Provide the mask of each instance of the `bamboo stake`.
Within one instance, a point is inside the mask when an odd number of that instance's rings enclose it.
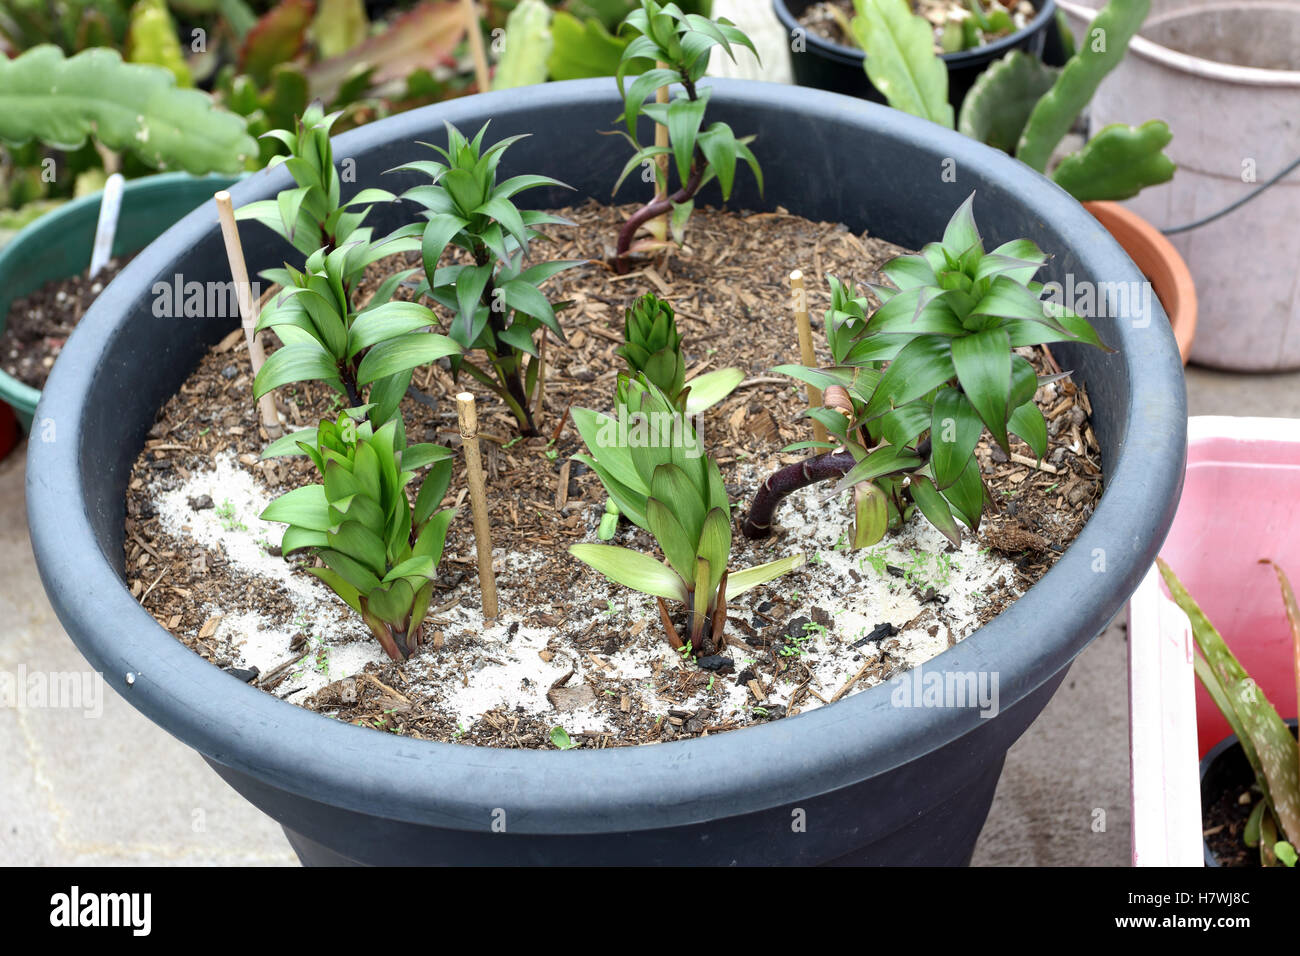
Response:
[[[657,201],[668,196],[668,179],[670,168],[670,154],[665,153],[654,158],[659,171],[655,197]],[[669,234],[669,213],[647,224],[648,229],[661,241],[666,241]],[[657,123],[655,131],[655,146],[666,147],[670,145],[669,132],[666,125]],[[667,104],[669,100],[669,86],[665,85],[656,90],[656,103]],[[657,67],[661,69],[667,68],[668,64],[658,60]]]
[[[235,283],[242,324],[248,349],[253,377],[257,375],[265,361],[265,352],[255,330],[260,310],[254,299],[229,192],[222,189],[214,194],[232,277]],[[262,425],[270,437],[278,437],[282,430],[272,395],[268,393],[261,397],[258,404]]]
[[[462,7],[468,34],[469,44],[473,58],[477,85],[480,93],[490,91],[490,84],[488,62],[480,24],[479,14],[475,0],[462,0]]]
[[[802,270],[796,270],[789,274],[802,364],[810,368],[817,367],[807,303],[807,297]],[[817,408],[823,405],[821,390],[808,383],[807,388],[807,396],[810,407]],[[818,441],[828,441],[828,434],[824,426],[819,422],[813,421],[814,438]]]
[[[547,330],[543,328],[538,350],[537,360],[541,363],[538,370],[537,389],[537,395],[533,415],[535,428],[540,429],[544,408],[547,367],[547,346],[548,334]]]
[[[460,392],[456,397],[459,427],[464,446],[477,552],[477,560],[485,619],[492,620],[498,617],[498,602],[494,575],[484,476],[480,455],[475,399],[470,392]]]

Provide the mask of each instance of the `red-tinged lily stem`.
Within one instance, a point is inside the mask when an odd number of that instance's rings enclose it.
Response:
[[[742,530],[746,537],[753,539],[764,538],[770,534],[775,511],[780,502],[792,492],[818,482],[843,476],[857,463],[852,453],[844,450],[827,452],[782,468],[770,475],[763,483],[756,494],[749,513],[742,524]]]

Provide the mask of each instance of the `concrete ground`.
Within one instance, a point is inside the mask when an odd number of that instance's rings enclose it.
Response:
[[[228,864],[285,865],[296,861],[277,825],[231,791],[197,755],[154,726],[103,685],[93,685],[88,708],[0,707],[0,864],[163,865]],[[993,808],[975,854],[976,865],[1126,865],[1129,857],[1126,643],[1122,617],[1078,658],[1060,692],[1009,754]],[[24,448],[0,463],[0,631],[0,679],[30,673],[82,673],[85,664],[57,622],[38,579],[27,536],[23,496]],[[1300,416],[1300,375],[1240,376],[1194,369],[1188,372],[1190,414]],[[716,10],[750,29],[770,64],[784,37],[754,18],[769,7],[759,0],[717,0]]]

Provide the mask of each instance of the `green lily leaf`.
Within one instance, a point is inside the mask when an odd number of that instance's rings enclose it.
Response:
[[[639,552],[615,546],[582,543],[573,545],[569,548],[569,553],[617,583],[653,596],[683,601],[688,600],[688,592],[682,581],[672,569]]]

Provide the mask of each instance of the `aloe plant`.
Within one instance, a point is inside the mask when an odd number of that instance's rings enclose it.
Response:
[[[580,263],[573,261],[552,261],[525,267],[525,258],[539,225],[568,222],[564,218],[538,211],[517,209],[512,197],[540,186],[567,187],[549,176],[523,175],[497,182],[497,169],[506,148],[524,137],[510,137],[484,149],[485,125],[471,141],[448,123],[446,148],[430,146],[442,160],[420,160],[397,168],[428,176],[431,182],[410,189],[400,197],[421,206],[425,220],[398,232],[419,237],[425,276],[418,290],[454,313],[448,334],[466,351],[482,351],[491,369],[490,373],[467,358],[452,359],[453,374],[464,371],[496,393],[516,418],[524,435],[537,435],[532,408],[540,368],[535,333],[546,329],[565,340],[553,306],[539,286],[553,276]],[[439,266],[444,253],[452,245],[466,251],[472,261]],[[524,356],[533,356],[525,369]]]
[[[303,568],[323,582],[363,619],[390,658],[401,663],[417,649],[421,625],[431,601],[438,566],[454,509],[439,509],[452,477],[451,450],[428,444],[407,446],[401,421],[393,420],[376,429],[365,417],[365,409],[348,409],[334,421],[321,421],[314,441],[299,442],[300,450],[311,458],[322,478],[322,483],[297,488],[278,497],[261,514],[263,520],[287,523],[281,546],[285,557],[304,551],[320,559],[324,566]],[[430,466],[412,506],[406,490],[419,468]]]
[[[258,154],[241,118],[218,109],[209,96],[198,91],[178,89],[169,71],[153,66],[124,63],[116,50],[95,48],[67,57],[55,45],[40,45],[11,60],[0,57],[0,142],[16,147],[34,140],[62,149],[78,149],[92,136],[109,150],[128,152],[155,169],[179,169],[196,175],[217,172],[232,174],[242,170],[246,160]]]
[[[870,314],[868,299],[831,277],[832,304],[824,319],[834,365],[822,370],[787,364],[774,370],[822,388],[830,406],[808,410],[836,439],[836,443],[808,442],[791,447],[829,448],[817,456],[778,470],[761,485],[742,528],[748,537],[769,535],[777,505],[790,492],[818,481],[837,479],[836,491],[855,488],[856,547],[872,544],[915,507],[955,545],[961,544],[957,519],[977,531],[987,495],[974,449],[986,429],[1001,448],[1009,451],[1009,435],[1019,436],[1040,458],[1046,453],[1047,429],[1033,396],[1041,382],[1031,364],[1014,349],[1066,340],[1106,348],[1089,323],[1063,306],[1044,300],[1044,286],[1031,280],[1047,258],[1029,239],[1014,240],[986,252],[973,215],[974,193],[953,213],[940,242],[927,244],[919,254],[899,256],[881,268],[894,287],[870,286],[882,305]]]
[[[1014,50],[982,72],[966,97],[955,126],[961,133],[1009,152],[1039,172],[1047,172],[1048,161],[1106,75],[1118,65],[1149,10],[1150,0],[1110,0],[1090,24],[1088,36],[1061,69],[1050,68],[1022,51]],[[893,107],[954,128],[951,109],[947,107],[947,71],[921,34],[929,22],[911,13],[906,0],[855,0],[859,14],[853,23],[865,41],[871,43],[865,67],[871,80]],[[1169,181],[1176,168],[1163,151],[1173,137],[1164,121],[1152,120],[1135,127],[1115,123],[1098,130],[1079,151],[1066,157],[1050,176],[1078,200],[1129,199],[1146,187]]]
[[[1245,829],[1246,844],[1259,848],[1261,864],[1295,867],[1300,839],[1300,746],[1276,710],[1230,651],[1225,641],[1167,563],[1157,557],[1158,568],[1174,600],[1190,619],[1198,654],[1194,662],[1196,674],[1228,722],[1252,768],[1262,797],[1252,810]],[[1300,607],[1283,568],[1265,560],[1275,570],[1291,631],[1297,692],[1300,697]]]
[[[730,503],[717,464],[705,454],[694,431],[664,394],[642,376],[638,382],[628,384],[619,395],[621,428],[601,421],[597,415],[574,412],[575,421],[595,458],[577,455],[594,469],[611,496],[631,519],[654,536],[667,560],[666,565],[647,554],[617,546],[587,543],[570,546],[570,553],[615,582],[656,597],[669,644],[705,655],[714,654],[723,644],[727,601],[802,565],[802,554],[731,573],[727,569],[731,545]],[[664,599],[683,602],[689,607],[685,641],[674,624]],[[626,401],[639,399],[634,412],[628,412]]]
[[[449,337],[430,330],[438,321],[432,310],[416,302],[390,300],[395,289],[416,269],[392,274],[377,288],[364,309],[353,311],[352,290],[368,265],[395,253],[415,249],[419,244],[408,237],[369,243],[370,228],[357,229],[349,243],[331,251],[321,248],[308,257],[303,272],[290,267],[263,271],[262,275],[285,288],[261,313],[256,329],[274,329],[285,345],[269,356],[253,381],[254,398],[292,382],[319,380],[344,397],[352,407],[370,406],[375,423],[382,424],[392,418],[408,386],[414,368],[461,351]]]
[[[268,169],[283,163],[293,178],[297,187],[281,191],[275,200],[260,200],[239,207],[235,219],[259,221],[291,243],[300,252],[307,256],[323,247],[328,254],[346,242],[362,224],[374,203],[391,201],[396,198],[390,191],[371,187],[364,189],[345,202],[340,202],[341,185],[339,173],[334,164],[330,132],[341,113],[326,114],[319,103],[312,103],[297,121],[295,131],[276,129],[262,135],[288,147],[289,156],[278,155],[269,162]]]
[[[661,195],[635,212],[619,232],[614,267],[626,272],[629,254],[663,246],[663,236],[633,245],[637,232],[650,221],[669,215],[672,237],[680,244],[699,189],[716,177],[725,201],[733,189],[738,159],[746,161],[762,190],[762,171],[748,144],[753,137],[737,138],[729,125],[718,121],[702,129],[710,92],[696,87],[706,73],[712,48],[719,45],[734,61],[733,43],[747,48],[758,57],[752,41],[724,17],[714,21],[695,13],[684,13],[676,3],[659,4],[658,0],[641,0],[641,7],[629,13],[622,26],[634,36],[624,50],[615,76],[624,101],[625,134],[635,150],[615,185],[615,192],[632,171],[650,161]],[[637,140],[637,119],[644,115],[669,130],[669,145],[641,146]],[[673,191],[655,159],[667,155],[678,176],[680,187]],[[646,102],[661,87],[681,83],[681,89],[666,103]],[[647,60],[666,65],[643,71],[631,84],[624,83],[627,76]]]

